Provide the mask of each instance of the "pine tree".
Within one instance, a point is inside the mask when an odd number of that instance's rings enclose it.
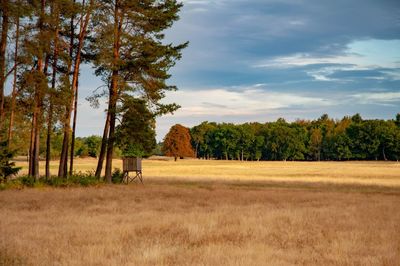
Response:
[[[6,182],[9,177],[18,173],[21,168],[22,167],[15,167],[15,163],[10,161],[14,156],[14,151],[11,151],[8,147],[8,145],[6,141],[1,141],[0,144],[0,182]]]
[[[68,65],[68,74],[72,72],[72,79],[68,86],[70,94],[65,107],[65,116],[63,125],[64,135],[62,150],[61,152],[58,176],[63,177],[67,177],[67,169],[68,155],[69,139],[71,132],[71,126],[70,128],[72,114],[75,105],[75,111],[77,106],[77,101],[78,83],[80,67],[82,60],[82,54],[86,37],[87,37],[87,32],[93,11],[95,7],[95,0],[90,0],[88,3],[82,2],[82,6],[76,5],[76,9],[80,9],[79,28],[79,32],[77,38],[77,43],[75,48],[74,38],[75,34],[74,15],[71,19],[71,27],[70,58],[70,62]],[[73,169],[73,147],[72,149],[70,165],[70,173]]]
[[[49,31],[46,23],[47,18],[46,9],[47,5],[46,0],[42,0],[39,2],[32,2],[33,13],[36,18],[36,25],[32,28],[33,36],[27,36],[25,40],[26,51],[31,60],[33,67],[31,73],[26,73],[31,77],[29,77],[33,82],[33,102],[31,134],[29,157],[29,170],[28,174],[38,180],[39,176],[39,158],[40,132],[43,116],[43,101],[48,88],[48,82],[45,71],[47,63],[46,57],[49,52],[50,47],[49,43]]]
[[[5,85],[7,74],[6,75],[7,67],[6,60],[7,46],[9,30],[9,13],[10,5],[8,0],[1,0],[1,16],[2,20],[1,27],[0,50],[0,139],[1,137],[3,128],[4,110],[4,99]]]
[[[17,73],[18,69],[17,65],[18,59],[19,39],[20,25],[20,16],[18,13],[15,18],[15,38],[14,59],[15,67],[13,73],[13,84],[11,101],[10,114],[9,126],[7,140],[8,140],[8,144],[9,146],[12,141],[12,137],[14,121],[15,110],[15,106],[17,93]]]
[[[154,115],[148,108],[145,101],[128,96],[123,98],[123,104],[121,112],[122,116],[121,124],[116,127],[116,141],[118,146],[121,150],[123,156],[130,157],[149,157],[156,146],[155,120]]]
[[[108,142],[101,145],[106,148],[106,181],[111,182],[112,157],[114,148],[116,120],[118,112],[118,105],[122,96],[128,94],[144,99],[151,107],[155,109],[154,113],[162,114],[177,110],[176,104],[164,105],[160,103],[165,91],[177,89],[173,86],[168,86],[165,82],[170,76],[167,72],[181,56],[181,51],[187,44],[175,46],[171,44],[166,45],[162,43],[164,36],[163,31],[172,26],[172,23],[178,19],[178,13],[182,5],[173,0],[155,1],[157,0],[141,1],[119,0],[111,1],[101,0],[96,16],[95,41],[93,48],[96,54],[95,64],[97,68],[96,74],[102,77],[109,89],[108,94],[108,111],[105,129],[107,136],[103,136],[103,140]],[[96,173],[101,173],[101,170],[104,156],[101,152]]]

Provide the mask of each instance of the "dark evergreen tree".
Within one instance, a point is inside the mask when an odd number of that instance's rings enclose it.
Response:
[[[141,1],[119,0],[111,1],[101,0],[96,11],[95,24],[95,41],[93,45],[95,55],[96,74],[102,77],[109,89],[108,94],[108,111],[104,133],[103,140],[107,142],[106,149],[106,181],[111,182],[112,159],[116,135],[115,137],[116,118],[118,114],[118,106],[123,95],[129,94],[146,101],[155,114],[164,114],[176,110],[178,106],[174,104],[166,105],[159,103],[164,96],[165,91],[177,89],[176,87],[167,85],[166,80],[170,77],[168,71],[181,56],[181,51],[187,44],[175,46],[163,43],[164,35],[163,31],[168,28],[179,18],[177,14],[183,5],[174,0],[159,0]],[[100,154],[97,173],[101,172],[104,155]]]
[[[147,157],[151,156],[153,151],[156,146],[155,131],[155,122],[154,115],[148,108],[145,101],[140,99],[136,99],[132,97],[128,97],[124,99],[122,110],[121,109],[122,117],[121,124],[116,127],[116,143],[121,150],[123,156],[130,157]]]
[[[15,167],[15,163],[11,161],[14,155],[14,152],[9,149],[8,144],[6,141],[1,141],[0,144],[0,182],[6,182],[8,178],[12,176],[17,174],[21,168],[22,167]]]

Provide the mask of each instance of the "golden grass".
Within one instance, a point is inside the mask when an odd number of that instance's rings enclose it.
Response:
[[[0,264],[29,265],[296,265],[400,265],[400,191],[369,193],[286,188],[239,186],[220,183],[207,183],[161,182],[150,180],[144,185],[118,185],[87,188],[53,189],[49,188],[0,191]]]
[[[400,163],[394,162],[376,162],[372,161],[362,162],[243,162],[233,161],[179,160],[177,162],[157,160],[144,160],[143,165],[143,173],[145,180],[160,179],[180,180],[181,179],[196,181],[201,180],[218,181],[247,182],[251,181],[258,182],[291,182],[314,183],[347,184],[400,187]],[[97,161],[94,159],[76,159],[74,168],[78,171],[94,171]],[[27,162],[17,162],[17,165],[24,167],[21,173],[27,173]],[[51,173],[57,174],[57,162],[52,162]],[[122,168],[121,160],[114,160],[113,167]],[[45,163],[41,162],[42,172]]]
[[[100,187],[59,189],[43,188],[0,191],[0,265],[213,265],[400,265],[400,164],[391,162],[246,162],[188,160],[174,161],[144,160],[144,175],[145,185],[105,185]],[[95,169],[95,159],[80,159],[75,162],[77,170],[86,171]],[[114,167],[121,167],[121,160],[115,160]],[[26,162],[17,162],[21,166],[26,170]],[[52,169],[54,175],[58,166],[54,163]]]

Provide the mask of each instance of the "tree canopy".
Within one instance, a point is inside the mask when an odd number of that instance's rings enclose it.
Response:
[[[96,174],[99,178],[106,157],[106,180],[111,182],[112,159],[118,149],[114,145],[118,143],[125,153],[135,153],[147,156],[154,147],[154,117],[175,111],[179,106],[173,103],[161,102],[167,91],[178,89],[166,81],[170,78],[169,70],[181,56],[181,51],[186,47],[187,43],[175,45],[164,41],[166,32],[179,18],[178,13],[183,5],[175,0],[154,0],[142,1],[120,0],[89,0],[85,1],[65,0],[34,0],[0,1],[1,34],[0,39],[0,141],[6,140],[10,147],[19,147],[19,152],[29,156],[29,176],[40,177],[39,168],[39,158],[43,155],[46,159],[46,177],[50,177],[50,158],[59,158],[58,177],[66,177],[74,172],[73,160],[76,155],[85,156],[99,156]],[[97,139],[87,139],[87,144],[80,138],[75,137],[78,109],[80,68],[82,61],[95,67],[95,72],[104,82],[104,91],[94,89],[93,103],[100,96],[106,96],[108,104],[103,136],[99,150]],[[128,132],[133,126],[132,118],[134,112],[145,112],[136,116],[136,122],[140,121],[139,116],[150,123],[136,124],[137,133]],[[5,96],[5,88],[9,83],[6,79],[12,76],[12,93]],[[117,130],[119,117],[122,123]]]
[[[398,124],[399,115],[393,120],[363,120],[359,114],[339,120],[330,119],[326,114],[313,121],[299,120],[288,124],[284,119],[279,119],[275,122],[263,123],[248,123],[240,125],[223,123],[221,124],[204,122],[194,127],[190,130],[192,137],[192,144],[198,158],[210,159],[241,160],[371,160],[398,160],[400,156],[399,142],[400,144],[400,128]]]
[[[155,122],[154,115],[148,108],[144,100],[143,100],[130,97],[124,101],[123,112],[121,124],[116,129],[116,138],[118,147],[121,149],[123,156],[130,157],[147,157],[151,156],[156,145],[155,132]]]
[[[179,124],[173,126],[165,137],[162,149],[165,155],[174,157],[176,161],[180,157],[194,157],[194,151],[191,145],[191,138],[189,129]]]

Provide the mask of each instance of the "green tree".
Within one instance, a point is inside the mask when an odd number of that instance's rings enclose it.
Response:
[[[249,147],[248,147],[250,155],[252,160],[256,160],[258,161],[262,158],[263,148],[265,145],[264,141],[264,137],[262,136],[262,132],[264,125],[263,125],[259,123],[251,123],[250,122],[249,127],[250,132],[251,130],[252,140]]]
[[[174,104],[162,104],[160,101],[168,90],[175,90],[176,86],[167,86],[166,81],[170,76],[167,72],[181,56],[181,51],[187,44],[176,46],[164,43],[164,30],[172,26],[173,22],[179,18],[177,14],[183,5],[174,0],[156,0],[142,1],[120,0],[111,1],[105,0],[99,0],[99,6],[96,10],[95,22],[96,26],[94,35],[95,41],[92,48],[95,55],[96,74],[102,77],[108,88],[108,112],[104,130],[103,139],[107,143],[106,160],[106,180],[111,183],[112,155],[116,138],[115,134],[116,120],[118,113],[118,104],[124,94],[134,95],[144,100],[155,109],[154,113],[159,115],[174,111],[179,107]],[[98,165],[98,171],[102,167],[104,155],[100,154]]]
[[[101,137],[93,135],[92,136],[86,137],[84,140],[84,142],[88,149],[88,155],[95,158],[97,157],[100,149],[101,141]]]
[[[351,120],[355,123],[361,123],[363,120],[360,114],[358,113],[354,115],[351,117]]]
[[[116,143],[122,152],[122,156],[131,157],[147,157],[151,156],[156,146],[155,131],[155,122],[154,115],[148,108],[144,100],[129,97],[124,99],[124,106],[122,111],[122,117],[121,124],[116,129]]]
[[[397,113],[395,121],[395,123],[400,129],[400,113]]]
[[[74,156],[78,156],[83,158],[84,157],[88,157],[89,155],[89,153],[87,145],[86,146],[84,138],[79,138],[78,136],[75,141],[76,150]]]
[[[48,26],[48,3],[44,0],[31,2],[32,8],[32,16],[36,18],[36,22],[29,25],[24,38],[24,48],[25,56],[33,70],[31,71],[26,71],[24,79],[26,88],[30,89],[30,93],[32,100],[32,120],[29,155],[29,169],[28,174],[35,177],[35,179],[39,179],[39,165],[40,143],[40,133],[42,128],[44,109],[44,100],[46,93],[48,90],[47,67],[48,63],[47,56],[50,51],[50,47],[51,31]]]
[[[212,147],[212,141],[211,132],[216,128],[216,124],[214,123],[209,123],[208,121],[204,121],[199,125],[194,127],[190,130],[192,141],[193,146],[195,150],[195,154],[197,158],[201,158],[208,159],[212,156],[213,152]]]
[[[58,173],[59,177],[66,177],[68,173],[68,155],[70,140],[70,136],[71,138],[70,169],[69,168],[70,175],[73,170],[74,144],[76,119],[77,115],[78,86],[80,67],[82,60],[82,56],[90,22],[95,8],[96,1],[92,0],[87,1],[83,1],[80,3],[73,2],[71,12],[69,32],[66,35],[70,37],[69,50],[69,54],[66,67],[67,69],[65,79],[66,100],[64,103],[65,108],[64,112],[63,127],[63,132],[64,134]],[[72,113],[74,110],[74,115],[72,137],[71,136],[71,125]],[[77,21],[79,22],[78,27],[74,26]]]
[[[215,127],[215,124],[205,121],[200,124],[190,129],[190,131],[192,142],[195,152],[195,157],[199,158],[202,157],[207,157],[208,147],[206,140],[206,134]]]
[[[321,159],[321,154],[322,142],[323,138],[321,129],[319,128],[313,128],[312,130],[311,128],[310,134],[309,149],[311,153],[314,160],[320,161]]]
[[[272,123],[268,129],[266,138],[266,152],[269,159],[276,160],[304,160],[305,145],[303,140],[299,131],[295,128],[290,127],[287,123],[279,119],[276,123]]]
[[[6,60],[7,54],[7,43],[9,38],[10,6],[10,1],[6,0],[1,0],[1,7],[0,11],[1,17],[1,26],[0,49],[0,138],[2,137],[3,131],[4,106],[4,99],[5,97],[4,92],[5,84],[7,76],[6,72],[7,68],[7,64]]]
[[[373,159],[377,160],[379,156],[379,150],[380,142],[379,137],[377,133],[377,125],[376,121],[369,120],[365,120],[360,123],[354,123],[350,125],[346,132],[349,137],[351,141],[351,151],[354,159]]]
[[[335,155],[331,157],[336,160],[347,160],[353,157],[352,156],[352,155],[350,147],[351,143],[350,138],[344,133],[339,133],[341,134],[336,134],[332,140],[331,153],[331,154]]]
[[[15,175],[16,175],[21,168],[22,167],[15,167],[15,163],[11,161],[14,155],[14,152],[9,150],[7,141],[3,141],[1,142],[0,143],[0,182],[5,182],[10,176]]]
[[[233,124],[224,123],[218,125],[215,129],[210,132],[211,137],[210,140],[212,140],[210,144],[213,150],[214,157],[227,160],[235,158],[239,156],[238,142],[240,137],[240,135],[238,131]]]

